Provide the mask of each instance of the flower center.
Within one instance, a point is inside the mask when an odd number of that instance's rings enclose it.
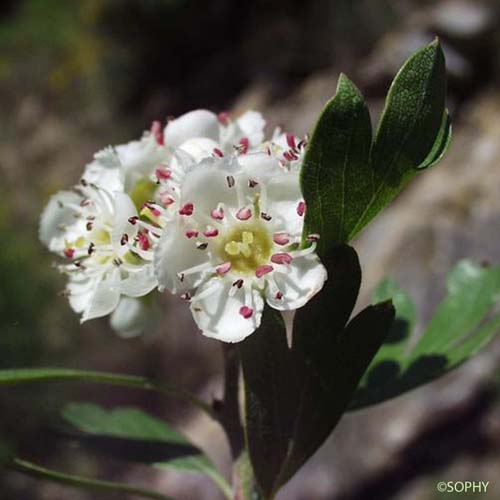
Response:
[[[260,266],[268,262],[273,247],[272,238],[264,226],[257,222],[250,223],[238,224],[222,235],[221,242],[219,248],[219,256],[225,262],[230,262],[232,270],[244,274],[253,274],[256,270]]]

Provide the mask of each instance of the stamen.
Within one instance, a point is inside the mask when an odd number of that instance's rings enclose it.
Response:
[[[287,133],[286,136],[286,141],[289,147],[293,149],[296,147],[295,140],[295,138],[293,134]]]
[[[239,289],[243,286],[244,282],[244,280],[240,278],[241,279],[237,279],[232,285],[232,286],[237,288]]]
[[[248,319],[252,317],[253,315],[253,311],[250,307],[246,306],[242,306],[239,311],[239,314],[245,318],[246,319]]]
[[[281,300],[283,299],[283,295],[281,291],[278,290],[275,295],[275,297],[277,300]]]
[[[86,230],[89,231],[91,231],[93,227],[93,222],[89,221],[90,222],[87,222],[86,226]]]
[[[213,148],[213,152],[214,156],[216,156],[220,158],[222,158],[224,155],[222,151],[218,148]]]
[[[320,238],[320,235],[316,233],[312,233],[314,234],[309,234],[306,238],[307,241],[312,242],[318,242]]]
[[[227,273],[231,270],[232,265],[230,262],[226,262],[216,267],[216,273],[221,276]]]
[[[190,216],[192,215],[194,211],[194,207],[193,203],[187,203],[179,210],[179,214],[181,215]]]
[[[162,126],[160,121],[155,120],[152,124],[150,129],[151,133],[154,137],[158,145],[163,145],[164,143],[164,138],[163,133]]]
[[[192,229],[188,229],[185,234],[188,239],[190,239],[194,237],[198,237],[198,231]]]
[[[243,137],[239,142],[239,150],[240,154],[245,154],[248,152],[249,144],[249,140],[247,137]]]
[[[275,233],[273,236],[273,241],[278,245],[283,246],[289,244],[290,240],[290,236],[289,233],[283,232],[281,233]]]
[[[261,212],[260,216],[263,220],[268,221],[272,220],[272,217],[268,214],[264,212]]]
[[[166,180],[172,177],[172,171],[165,167],[158,167],[155,172],[155,174],[158,180]]]
[[[273,271],[274,270],[273,266],[269,265],[261,265],[256,269],[255,274],[257,278],[260,278],[265,275]]]
[[[226,178],[228,187],[230,188],[234,187],[235,183],[235,180],[233,176],[227,176]]]
[[[236,212],[236,217],[238,220],[245,221],[251,218],[252,216],[252,212],[250,208],[246,207],[238,210],[237,214]]]
[[[190,301],[192,296],[191,295],[189,292],[185,292],[180,295],[181,300],[182,299],[188,301]]]
[[[92,242],[91,242],[88,248],[88,253],[89,257],[94,251],[95,249],[95,244]]]
[[[211,217],[216,220],[222,220],[224,217],[224,212],[223,208],[219,208],[217,209],[212,209],[210,213]]]
[[[196,248],[200,250],[204,250],[208,247],[208,243],[204,242],[200,242],[196,244]]]
[[[277,253],[272,255],[270,261],[276,264],[281,264],[286,265],[290,264],[293,260],[293,256],[288,253],[283,252],[281,253]]]
[[[218,236],[219,233],[218,229],[214,228],[208,230],[203,233],[205,237],[210,238],[210,237],[214,237]]]
[[[304,201],[300,201],[297,206],[297,213],[299,216],[303,216],[305,214],[306,206]]]
[[[250,179],[249,178],[248,183],[249,188],[253,188],[257,186],[259,183],[256,181],[252,179]]]
[[[127,242],[128,244],[129,239],[128,234],[127,235],[126,233],[122,235],[120,242],[120,243],[123,247]]]
[[[174,197],[173,199],[168,193],[164,192],[162,193],[160,193],[160,201],[163,205],[168,206],[174,203],[175,203]]]
[[[217,117],[219,122],[223,125],[227,126],[230,120],[230,116],[229,112],[225,111],[221,112],[220,112]]]
[[[75,253],[75,249],[73,248],[65,248],[63,251],[64,254],[66,258],[71,259],[72,259]]]
[[[149,250],[150,246],[150,242],[147,236],[141,232],[139,232],[136,238],[138,242],[141,249],[145,251]]]
[[[129,218],[128,221],[131,225],[135,225],[139,219],[139,217],[137,216],[133,216]]]

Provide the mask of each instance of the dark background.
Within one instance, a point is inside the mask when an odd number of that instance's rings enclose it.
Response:
[[[207,398],[220,393],[220,345],[197,334],[186,307],[167,295],[161,299],[164,319],[157,329],[138,339],[118,340],[104,319],[80,324],[59,292],[65,281],[51,266],[52,258],[37,241],[38,217],[50,194],[75,182],[95,150],[136,138],[152,121],[199,107],[238,112],[252,107],[296,134],[308,133],[325,101],[333,94],[340,70],[348,74],[363,90],[376,120],[389,84],[404,58],[439,34],[446,52],[449,72],[449,104],[454,120],[455,141],[444,164],[420,177],[356,242],[364,270],[363,304],[378,280],[387,275],[396,277],[417,302],[421,326],[444,293],[444,276],[461,257],[499,262],[500,232],[500,9],[499,1],[457,0],[436,1],[386,0],[234,1],[159,0],[3,0],[0,11],[0,368],[47,365],[118,371],[171,379]],[[500,357],[498,345],[443,380],[379,407],[345,417],[330,440],[282,492],[280,499],[440,499],[435,487],[437,481],[491,481],[486,499],[500,497],[500,405],[496,395],[483,389],[498,368]],[[100,387],[53,385],[0,390],[0,432],[18,439],[21,456],[64,471],[147,485],[182,500],[220,498],[207,479],[100,460],[69,445],[54,446],[47,424],[65,400],[91,400],[105,405],[136,404],[167,418],[205,448],[228,474],[227,446],[217,427],[179,403],[150,395]],[[15,500],[124,498],[78,492],[11,473],[0,473],[0,499]]]

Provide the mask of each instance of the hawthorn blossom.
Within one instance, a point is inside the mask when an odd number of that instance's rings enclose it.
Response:
[[[152,263],[153,256],[152,241],[159,238],[161,229],[158,223],[153,223],[145,217],[152,210],[148,207],[139,214],[132,200],[123,190],[123,185],[118,170],[113,176],[110,171],[106,181],[113,190],[83,181],[71,191],[61,191],[52,197],[42,214],[39,233],[41,241],[52,251],[64,258],[68,262],[58,267],[70,277],[66,290],[71,307],[81,315],[81,322],[109,314],[117,307],[121,296],[140,297],[152,291],[157,285]],[[107,154],[102,153],[96,160],[111,162],[116,161],[115,152],[108,150]]]
[[[315,253],[317,235],[308,235],[308,246],[302,247],[301,242],[305,205],[300,191],[298,170],[269,151],[207,158],[197,162],[187,155],[180,155],[179,169],[185,172],[180,186],[176,217],[167,224],[156,247],[154,265],[160,289],[167,289],[189,301],[193,317],[203,334],[228,342],[239,342],[259,327],[265,301],[277,310],[289,310],[301,307],[321,289],[327,276],[326,270]]]

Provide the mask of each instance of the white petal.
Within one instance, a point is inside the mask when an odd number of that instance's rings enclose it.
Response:
[[[151,300],[147,300],[128,297],[121,297],[118,305],[110,317],[110,325],[121,338],[131,338],[152,329],[155,325],[159,317],[159,312],[155,302]]]
[[[287,232],[293,235],[300,235],[302,232],[304,217],[297,214],[297,209],[299,202],[303,200],[299,182],[299,175],[295,172],[284,172],[271,180],[267,186],[267,201],[268,205],[267,210],[274,216],[276,226],[281,228],[280,230]]]
[[[79,273],[78,275],[72,276],[69,281],[66,288],[69,293],[69,304],[76,313],[81,313],[90,305],[97,283],[100,278],[90,278]]]
[[[115,269],[98,282],[93,291],[93,295],[90,302],[84,311],[81,320],[81,322],[100,317],[110,314],[117,307],[120,297],[120,289],[119,270]]]
[[[208,138],[198,137],[189,139],[180,145],[180,149],[189,154],[195,161],[199,161],[205,158],[212,156],[214,148],[219,148],[219,144],[215,141]]]
[[[308,302],[316,293],[320,291],[327,277],[327,271],[315,254],[295,258],[289,266],[276,266],[284,268],[284,273],[276,272],[272,274],[280,291],[283,295],[282,299],[278,300],[272,292],[271,286],[266,299],[269,305],[280,310],[291,310],[300,308]]]
[[[200,282],[202,276],[200,273],[187,276],[181,281],[178,274],[189,268],[208,262],[208,256],[206,251],[197,249],[193,241],[188,239],[185,234],[186,228],[181,221],[176,225],[173,221],[172,223],[166,226],[155,250],[154,265],[154,270],[160,289],[165,288],[174,293],[195,288]]]
[[[50,250],[55,252],[62,251],[65,246],[65,240],[71,241],[78,236],[78,224],[74,216],[76,211],[64,206],[68,203],[79,205],[82,199],[77,193],[69,191],[61,191],[51,197],[48,203],[44,209],[41,216],[39,230],[39,238]]]
[[[121,241],[124,235],[127,235],[129,241],[131,242],[138,230],[137,225],[130,224],[129,218],[137,216],[137,211],[133,202],[129,196],[120,192],[115,192],[114,207],[114,216],[113,227],[111,233],[111,240],[114,250],[118,255],[122,256],[130,249],[128,244],[121,245]]]
[[[126,189],[130,189],[140,178],[152,175],[159,164],[168,159],[166,148],[158,145],[153,135],[147,135],[138,141],[133,141],[122,145],[116,146],[116,150],[125,173],[126,179],[125,178]]]
[[[130,270],[127,277],[121,281],[120,290],[122,294],[132,297],[141,297],[148,294],[150,292],[157,286],[157,280],[154,274],[154,268],[152,264],[148,263],[136,270]]]
[[[245,304],[245,293],[243,288],[239,290],[232,297],[229,292],[232,286],[230,281],[214,278],[206,282],[198,288],[197,293],[192,299],[191,310],[194,318],[203,335],[227,342],[239,342],[255,331],[260,325],[264,304],[261,294],[256,290],[251,291],[252,304]],[[247,319],[240,314],[240,308],[245,305],[253,309],[253,315]],[[196,295],[205,293],[209,288],[214,286],[214,281],[216,286],[214,291],[200,300],[196,300]],[[219,286],[216,285],[219,279]]]
[[[239,117],[236,121],[243,134],[243,136],[248,137],[251,148],[257,146],[264,141],[264,130],[266,122],[261,113],[251,110],[249,110]]]
[[[165,144],[169,147],[177,147],[192,138],[199,137],[209,138],[215,141],[219,141],[219,123],[216,115],[206,110],[201,109],[189,112],[169,122],[165,128],[164,133]]]
[[[94,155],[94,160],[86,166],[82,178],[89,182],[97,185],[111,191],[122,191],[124,188],[125,174],[122,168],[118,154],[114,148],[109,147],[100,151]]]
[[[218,203],[223,203],[229,206],[237,207],[237,191],[235,187],[230,187],[228,183],[228,177],[235,175],[239,167],[235,160],[231,158],[215,159],[207,158],[192,168],[186,173],[182,187],[181,198],[181,206],[185,203],[193,203],[195,212],[203,213],[209,216],[211,210],[217,207]]]
[[[284,171],[279,165],[279,161],[277,159],[270,156],[266,153],[259,152],[257,153],[251,153],[244,155],[238,156],[238,162],[246,174],[251,178],[255,180],[262,180],[268,182],[271,177],[279,175],[283,175]]]

